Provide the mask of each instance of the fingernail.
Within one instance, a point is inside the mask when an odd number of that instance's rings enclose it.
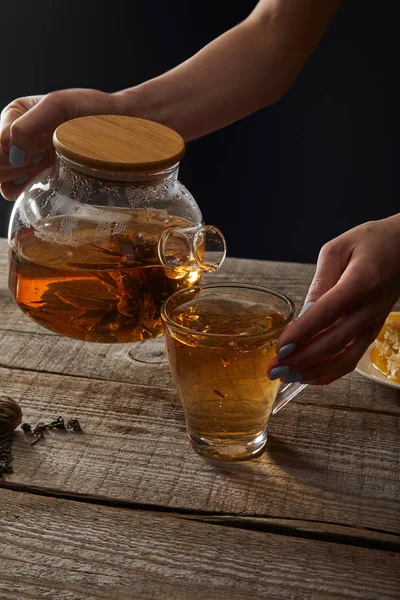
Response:
[[[310,380],[308,381],[302,381],[303,384],[307,384],[310,385],[315,384],[317,380]]]
[[[281,365],[283,366],[279,366],[272,369],[269,375],[269,379],[272,381],[280,378],[287,374],[290,370],[289,366],[285,365]]]
[[[303,377],[303,374],[300,372],[295,372],[285,376],[283,379],[283,383],[293,383],[301,381]]]
[[[36,165],[37,164],[38,164],[43,160],[44,154],[43,152],[38,152],[40,153],[35,154],[32,160],[32,164]]]
[[[286,357],[294,351],[296,347],[296,344],[294,343],[290,343],[281,347],[278,353],[278,358],[281,359]]]
[[[19,185],[23,183],[24,183],[29,180],[29,174],[22,176],[21,177],[14,180],[13,181],[14,184]]]
[[[25,163],[26,154],[24,150],[14,145],[10,147],[9,157],[9,161],[11,165],[16,167],[21,166]]]
[[[299,313],[298,317],[297,318],[301,317],[314,303],[315,302],[311,301],[309,302],[308,302],[304,305]]]

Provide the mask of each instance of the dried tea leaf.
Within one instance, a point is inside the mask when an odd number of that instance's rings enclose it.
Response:
[[[121,253],[120,248],[116,247],[96,246],[98,245],[92,244],[88,244],[88,246],[94,249],[101,254],[106,254],[110,256],[116,257],[120,257]]]
[[[108,310],[111,304],[115,304],[115,299],[103,297],[98,299],[79,296],[80,295],[69,294],[63,291],[59,291],[54,293],[64,304],[68,304],[72,306],[81,310],[95,311],[96,310]]]
[[[123,314],[129,317],[137,316],[138,312],[138,303],[128,297],[122,297],[118,303],[117,306],[118,311]]]
[[[103,271],[100,271],[93,273],[95,277],[101,281],[114,292],[115,288],[117,287],[117,283],[115,279],[108,273],[110,272]]]

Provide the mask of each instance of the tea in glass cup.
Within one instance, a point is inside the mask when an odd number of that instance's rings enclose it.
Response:
[[[240,460],[254,456],[261,452],[267,442],[267,427],[270,416],[296,395],[306,385],[298,384],[288,385],[278,397],[279,381],[270,381],[266,373],[268,364],[276,354],[275,343],[283,330],[293,318],[295,309],[292,301],[281,293],[265,288],[235,284],[216,284],[202,287],[194,287],[176,292],[164,303],[161,313],[163,321],[167,353],[172,375],[184,408],[188,437],[195,450],[205,456],[227,460]]]

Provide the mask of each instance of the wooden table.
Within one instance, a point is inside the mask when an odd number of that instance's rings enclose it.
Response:
[[[33,423],[59,416],[80,418],[84,433],[51,432],[36,445],[18,428],[13,440],[14,472],[0,479],[0,598],[9,600],[58,599],[263,599],[400,598],[400,395],[396,390],[376,384],[354,373],[327,387],[308,387],[295,401],[271,420],[268,450],[255,461],[228,465],[209,462],[194,453],[186,441],[182,410],[161,352],[147,353],[142,345],[94,345],[61,338],[31,323],[13,304],[6,286],[7,270],[6,241],[0,240],[0,391],[13,397],[22,405],[24,420]],[[243,281],[279,288],[300,304],[313,274],[313,266],[231,259],[213,279]]]

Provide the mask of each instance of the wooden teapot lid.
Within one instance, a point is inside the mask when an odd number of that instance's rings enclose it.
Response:
[[[144,172],[161,170],[170,167],[179,162],[185,152],[185,144],[183,138],[173,130],[161,124],[136,117],[107,115],[80,117],[63,123],[54,131],[53,142],[56,150],[64,157],[82,165],[103,170]]]

